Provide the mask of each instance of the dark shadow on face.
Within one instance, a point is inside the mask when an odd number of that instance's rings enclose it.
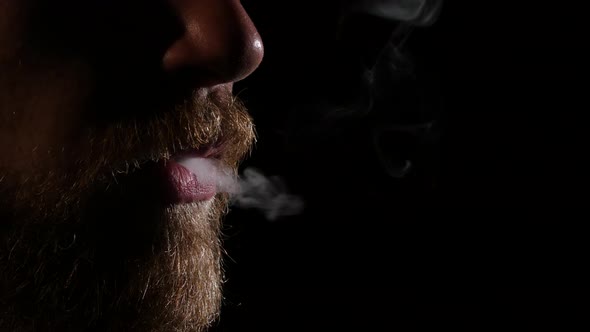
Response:
[[[208,200],[178,204],[167,199],[166,164],[182,153],[214,149],[220,162],[234,169],[249,150],[254,139],[253,124],[243,105],[232,94],[232,84],[253,71],[262,58],[262,47],[254,27],[238,1],[111,1],[27,1],[5,3],[0,26],[0,70],[5,74],[0,79],[0,131],[0,226],[0,330],[37,331],[120,331],[201,331],[217,317],[221,299],[222,271],[221,267],[220,220],[226,211],[227,197],[223,192]],[[212,31],[214,43],[195,39],[191,28],[196,23],[201,31]],[[175,51],[172,65],[165,56],[178,42],[185,47]]]

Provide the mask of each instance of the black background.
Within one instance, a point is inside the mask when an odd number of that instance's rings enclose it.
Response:
[[[227,284],[225,306],[217,328],[221,331],[407,331],[448,329],[458,331],[543,330],[559,331],[586,330],[588,323],[588,298],[586,266],[588,262],[587,202],[588,198],[586,102],[584,11],[561,4],[545,5],[533,2],[446,1],[439,19],[433,26],[414,29],[402,50],[414,65],[412,79],[405,78],[392,87],[392,95],[402,101],[389,113],[377,112],[314,126],[324,120],[304,103],[318,96],[333,94],[344,80],[330,68],[342,50],[334,51],[331,32],[338,15],[332,2],[244,1],[266,44],[265,61],[256,73],[237,87],[256,120],[259,142],[244,167],[255,166],[269,175],[282,175],[291,191],[306,200],[305,213],[269,222],[258,211],[233,209],[228,217],[225,231]],[[432,123],[429,132],[417,135],[393,134],[388,142],[393,160],[411,160],[414,166],[404,178],[391,177],[376,157],[370,131],[383,123],[423,124]],[[383,37],[377,33],[366,36],[368,48]],[[378,23],[382,32],[392,27],[385,23]]]

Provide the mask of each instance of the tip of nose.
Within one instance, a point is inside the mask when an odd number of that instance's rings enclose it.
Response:
[[[195,81],[199,81],[204,85],[213,85],[236,82],[245,78],[254,72],[261,63],[264,55],[264,47],[260,35],[247,15],[243,12],[238,18],[228,22],[214,22],[204,20],[198,24],[198,28],[188,28],[185,32],[166,52],[163,58],[163,68],[169,72],[190,71],[196,73],[201,73],[200,77],[195,77]]]
[[[237,81],[241,80],[245,78],[251,74],[258,68],[261,63],[264,56],[264,47],[260,37],[258,34],[248,42],[247,42],[244,49],[240,60],[236,67],[236,72],[232,74],[228,75],[232,81]]]

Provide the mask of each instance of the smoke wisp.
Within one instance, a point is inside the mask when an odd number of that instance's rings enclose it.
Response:
[[[442,0],[362,0],[360,1],[355,1],[353,6],[351,7],[351,11],[364,13],[385,19],[411,23],[415,25],[429,25],[436,21],[441,9]]]
[[[244,209],[255,209],[264,214],[267,220],[274,221],[283,217],[296,215],[301,213],[304,207],[304,202],[300,197],[290,194],[284,181],[279,176],[265,176],[261,171],[254,168],[246,168],[241,175],[237,176],[230,168],[225,166],[219,160],[204,158],[193,158],[179,161],[179,163],[196,175],[197,179],[206,183],[215,183],[218,192],[230,193],[230,205]]]

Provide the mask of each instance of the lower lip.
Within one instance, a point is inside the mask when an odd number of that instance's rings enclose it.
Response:
[[[163,173],[164,189],[168,203],[175,204],[189,203],[209,200],[214,197],[217,192],[216,185],[212,179],[200,178],[171,158],[170,160],[160,162],[159,168]]]

